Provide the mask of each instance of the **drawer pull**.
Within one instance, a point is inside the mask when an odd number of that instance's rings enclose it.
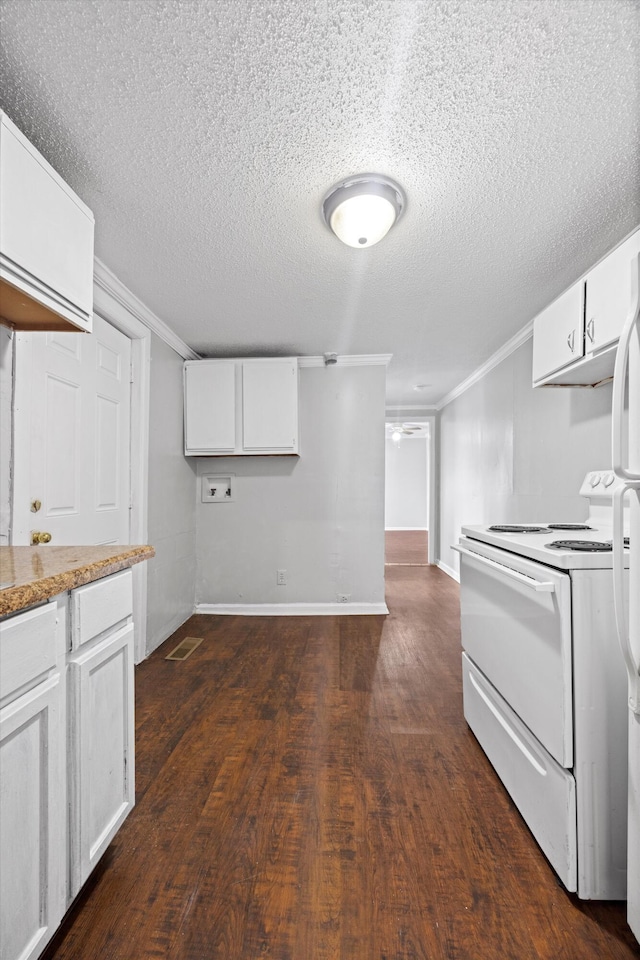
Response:
[[[469,673],[468,675],[471,682],[478,694],[505,731],[529,762],[540,775],[544,776],[548,775],[546,769],[537,759],[522,741],[519,739],[514,731],[504,718],[497,708],[481,688],[473,674]]]
[[[529,587],[537,592],[544,592],[551,593],[555,592],[555,584],[550,581],[539,581],[534,578],[521,573],[491,559],[458,545],[452,545],[453,550],[478,562],[485,565],[499,573],[524,585]]]

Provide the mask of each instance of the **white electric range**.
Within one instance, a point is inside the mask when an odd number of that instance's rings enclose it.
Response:
[[[466,720],[564,886],[584,899],[623,899],[626,894],[626,849],[627,743],[626,674],[619,653],[615,619],[612,571],[612,496],[619,483],[610,470],[589,472],[579,492],[588,498],[589,516],[583,525],[564,525],[554,517],[549,524],[523,524],[520,530],[494,529],[504,525],[464,526],[457,550],[460,555],[461,609],[464,710]]]

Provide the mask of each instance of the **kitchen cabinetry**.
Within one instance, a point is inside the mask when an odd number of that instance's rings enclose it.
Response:
[[[0,112],[0,318],[21,330],[42,330],[91,331],[93,302],[93,258],[94,218],[91,212],[4,113]]]
[[[617,341],[631,306],[631,292],[632,261],[640,251],[640,229],[629,237],[591,270],[584,278],[570,288],[534,319],[533,365],[533,386],[556,385],[575,385],[592,386],[612,378]]]
[[[185,455],[192,456],[286,455],[298,453],[298,358],[243,359],[186,361],[184,371],[185,437]]]
[[[571,287],[540,314],[534,322],[533,378],[535,382],[584,356],[584,282],[579,282]]]
[[[68,661],[69,740],[70,880],[70,899],[75,896],[99,860],[134,805],[134,712],[132,578],[130,571],[123,572],[73,591],[71,609],[73,650]]]
[[[4,619],[0,624],[0,786],[0,850],[1,960],[36,960],[56,930],[65,912],[134,804],[134,729],[132,575],[128,569],[58,596],[42,605]]]
[[[631,305],[631,262],[640,252],[640,230],[638,230],[603,260],[588,274],[586,283],[585,342],[586,351],[590,352],[599,350],[618,340]]]
[[[0,805],[0,901],[2,908],[0,927],[0,956],[5,960],[32,960],[38,956],[57,928],[65,911],[66,843],[64,647],[65,596],[45,605],[18,615],[0,623]]]

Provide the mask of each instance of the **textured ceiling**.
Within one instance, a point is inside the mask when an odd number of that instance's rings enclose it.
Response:
[[[387,398],[391,404],[433,403],[453,388],[640,221],[640,5],[634,0],[124,0],[5,0],[0,4],[1,105],[96,214],[96,255],[190,346],[205,355],[263,354],[393,353]],[[405,216],[382,243],[356,251],[341,245],[322,223],[320,204],[325,191],[337,180],[362,171],[378,171],[402,183],[408,198]],[[416,394],[415,383],[431,385]]]

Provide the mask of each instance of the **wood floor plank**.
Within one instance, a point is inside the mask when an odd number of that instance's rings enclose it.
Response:
[[[137,804],[46,953],[47,960],[416,960],[628,960],[640,957],[621,903],[583,903],[563,890],[466,724],[462,712],[458,593],[456,584],[434,567],[387,567],[388,617],[193,617],[137,670]],[[183,636],[202,636],[204,643],[183,663],[162,659]]]
[[[428,532],[421,530],[386,530],[385,535],[385,562],[389,564],[411,564],[426,565],[428,561]]]

